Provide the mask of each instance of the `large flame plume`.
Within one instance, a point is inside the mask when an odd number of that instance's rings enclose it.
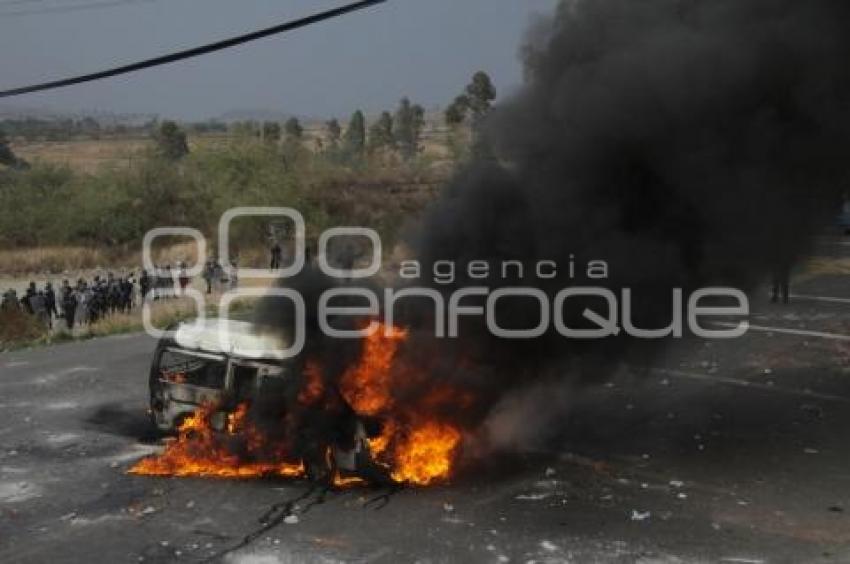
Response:
[[[416,380],[415,371],[398,364],[398,350],[409,336],[404,330],[375,323],[373,332],[365,340],[360,360],[342,375],[338,391],[358,416],[380,420],[380,432],[369,440],[369,447],[377,463],[385,466],[394,481],[416,485],[426,485],[445,480],[451,476],[461,445],[462,433],[457,427],[418,410],[415,403],[395,401],[399,392]],[[229,478],[248,478],[264,476],[304,477],[305,467],[291,452],[291,441],[272,438],[251,421],[249,403],[242,403],[229,415],[223,430],[215,431],[211,422],[219,406],[205,404],[181,424],[177,438],[169,442],[162,453],[142,460],[129,470],[136,475]],[[297,402],[301,408],[321,410],[327,396],[327,387],[321,362],[314,359],[306,363]],[[353,482],[336,475],[336,485],[347,485]],[[428,398],[424,396],[421,406],[427,406]]]

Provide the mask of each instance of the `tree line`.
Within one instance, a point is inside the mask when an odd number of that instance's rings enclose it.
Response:
[[[358,109],[351,115],[345,130],[337,118],[326,121],[323,126],[322,136],[317,139],[317,149],[322,152],[349,159],[387,152],[396,152],[405,160],[410,160],[421,152],[422,135],[425,125],[425,109],[404,96],[394,112],[384,111],[369,125],[363,111]],[[454,129],[465,124],[469,125],[474,135],[489,112],[497,93],[488,74],[478,71],[463,91],[444,112],[445,124]],[[298,117],[290,117],[282,126],[277,122],[242,122],[234,125],[235,130],[254,135],[270,143],[282,143],[299,146],[304,142],[305,129]],[[177,160],[189,153],[185,132],[173,121],[164,121],[154,135],[159,153],[167,159]]]

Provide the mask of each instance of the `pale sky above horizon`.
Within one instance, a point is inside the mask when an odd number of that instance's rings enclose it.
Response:
[[[472,73],[480,69],[488,72],[502,95],[520,86],[523,74],[517,51],[533,18],[552,12],[558,0],[391,0],[386,4],[290,33],[191,60],[124,76],[49,92],[0,99],[0,107],[76,112],[150,113],[177,119],[207,119],[232,111],[261,110],[308,116],[346,116],[357,107],[371,113],[392,107],[405,95],[426,107],[443,106],[462,90]],[[51,11],[51,7],[88,5],[94,0],[0,0],[0,90],[101,70],[263,28],[346,3],[326,0],[131,0],[93,9]]]

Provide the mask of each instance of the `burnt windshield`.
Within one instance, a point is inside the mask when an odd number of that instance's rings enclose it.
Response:
[[[222,359],[214,357],[198,356],[171,349],[166,349],[160,358],[159,365],[160,376],[162,380],[177,384],[184,384],[217,389],[224,388],[227,367],[226,362]]]

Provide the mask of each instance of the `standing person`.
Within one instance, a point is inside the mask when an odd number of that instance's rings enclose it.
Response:
[[[281,268],[282,258],[282,249],[279,242],[276,239],[270,251],[271,255],[270,268],[272,270],[276,270]]]
[[[50,329],[52,328],[52,321],[48,313],[47,308],[45,295],[43,291],[39,290],[30,300],[31,306],[33,313],[37,320],[41,325]]]
[[[141,301],[143,302],[147,300],[151,287],[151,279],[147,271],[143,269],[140,276],[139,281],[141,296]]]
[[[134,286],[131,278],[129,275],[126,279],[122,279],[120,288],[121,292],[120,307],[122,313],[128,313],[132,310],[133,304],[133,290]]]
[[[208,295],[212,293],[213,267],[213,263],[212,259],[208,259],[205,264],[202,272],[202,276],[206,284],[207,289],[206,292]]]
[[[52,282],[47,282],[44,293],[48,315],[50,316],[52,325],[52,319],[54,316],[58,317],[57,298],[56,294],[52,286]]]
[[[68,330],[73,330],[77,305],[77,299],[74,290],[65,282],[62,294],[62,303],[63,313]]]
[[[772,284],[772,294],[771,303],[777,303],[781,297],[783,303],[788,304],[790,300],[790,275],[791,267],[789,261],[780,261],[774,266]]]
[[[19,304],[17,296],[16,290],[11,288],[3,295],[2,306],[2,310],[15,310],[19,308]]]
[[[30,314],[34,314],[34,310],[31,301],[37,294],[35,281],[31,281],[26,291],[24,296],[21,300],[23,306],[25,310]]]
[[[89,293],[88,291],[87,284],[82,278],[78,282],[77,288],[75,292],[75,297],[76,307],[74,316],[78,324],[83,324],[88,322]]]
[[[238,286],[238,268],[237,259],[231,259],[230,286],[230,290],[235,290]]]
[[[221,264],[215,259],[213,266],[213,279],[215,288],[217,292],[221,292],[222,288],[222,284],[225,279],[225,272]]]
[[[180,268],[179,280],[180,290],[181,295],[185,294],[185,290],[188,285],[190,281],[187,270],[187,265],[185,261],[181,263]]]

